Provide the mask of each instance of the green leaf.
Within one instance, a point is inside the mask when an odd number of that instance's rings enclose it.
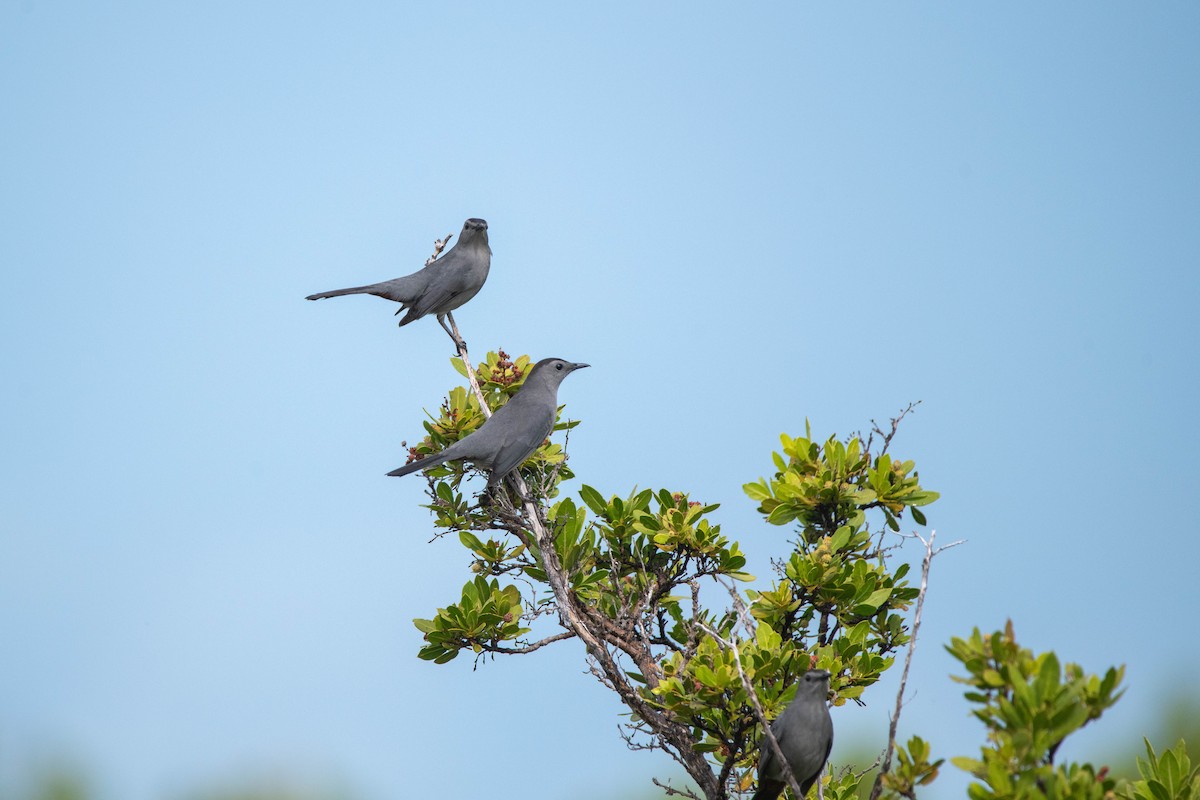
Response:
[[[747,483],[743,485],[743,490],[753,501],[761,502],[771,497],[771,490],[762,479],[753,483]]]
[[[790,522],[796,518],[796,514],[793,508],[786,505],[780,505],[771,511],[767,518],[768,523],[775,525],[784,525]]]
[[[960,756],[950,758],[951,763],[963,770],[977,776],[982,772],[984,764],[977,760]]]
[[[1146,782],[1148,787],[1154,796],[1154,800],[1174,800],[1163,784],[1156,780],[1150,780]]]
[[[919,502],[909,499],[909,505],[927,505],[937,501],[940,497],[940,493],[932,491],[924,491]]]
[[[459,537],[462,544],[469,549],[477,553],[481,553],[484,549],[484,546],[477,536],[467,531],[460,531]]]
[[[694,673],[696,679],[705,685],[715,688],[720,688],[721,684],[715,672],[707,666],[703,664],[699,664],[695,666]]]
[[[767,650],[778,650],[782,643],[782,639],[779,633],[777,632],[769,625],[761,623],[757,625],[755,638],[760,648]]]
[[[891,596],[893,590],[889,586],[875,591],[864,601],[856,606],[854,609],[855,614],[862,616],[869,616],[875,614],[883,603]]]
[[[598,491],[592,487],[587,485],[583,485],[579,493],[581,498],[590,510],[599,517],[603,517],[607,514],[608,506]]]

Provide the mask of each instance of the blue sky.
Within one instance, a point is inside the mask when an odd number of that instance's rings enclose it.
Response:
[[[849,433],[921,399],[894,446],[944,498],[927,512],[941,538],[970,540],[938,560],[903,730],[923,733],[939,756],[973,754],[978,738],[940,643],[1012,617],[1022,642],[1094,669],[1127,663],[1129,692],[1109,717],[1080,736],[1068,756],[1134,748],[1200,651],[1188,628],[1195,603],[1197,402],[1200,278],[1200,10],[1188,4],[753,5],[641,4],[69,4],[28,0],[0,4],[0,258],[8,288],[0,299],[0,369],[5,377],[0,438],[0,788],[59,753],[82,763],[106,797],[141,800],[276,775],[345,788],[359,797],[617,798],[675,772],[664,758],[626,751],[616,735],[618,705],[584,673],[576,644],[479,667],[418,662],[419,634],[409,622],[452,600],[467,577],[465,553],[451,540],[432,543],[419,481],[384,478],[451,384],[449,340],[431,319],[397,330],[389,303],[365,296],[305,304],[306,293],[408,274],[469,215],[488,219],[494,260],[486,288],[457,315],[475,356],[493,348],[592,363],[564,385],[575,473],[605,493],[660,485],[724,504],[718,515],[763,582],[786,534],[759,521],[740,485],[768,473],[779,432]],[[840,742],[883,733],[888,686],[835,716]],[[961,796],[962,778],[949,769],[938,797]]]

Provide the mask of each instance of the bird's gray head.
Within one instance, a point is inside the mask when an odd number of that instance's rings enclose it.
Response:
[[[478,239],[487,244],[487,233],[488,226],[485,220],[478,218],[471,218],[466,220],[459,236],[459,243],[474,241]]]
[[[827,696],[829,689],[829,682],[831,677],[831,673],[822,669],[811,669],[802,676],[800,686],[797,692],[797,696],[804,694],[814,695],[823,699]]]
[[[556,389],[565,377],[576,370],[591,366],[585,363],[575,363],[559,358],[546,358],[536,363],[525,381],[525,385],[538,384]]]

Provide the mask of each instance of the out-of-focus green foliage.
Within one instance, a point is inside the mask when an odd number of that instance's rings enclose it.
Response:
[[[1164,680],[1163,691],[1154,708],[1146,710],[1145,715],[1151,722],[1152,727],[1143,732],[1151,743],[1159,743],[1160,747],[1181,741],[1185,742],[1189,759],[1194,763],[1200,762],[1200,693],[1186,672],[1182,677]],[[1109,740],[1104,750],[1104,759],[1118,778],[1134,780],[1140,773],[1138,764],[1143,748],[1131,749],[1128,742],[1116,742]]]
[[[911,800],[915,800],[917,787],[927,785],[937,778],[940,766],[944,763],[944,759],[930,760],[931,752],[930,745],[918,736],[912,736],[906,745],[898,745],[895,753],[897,761],[892,771],[883,776],[882,781],[884,789]]]
[[[86,800],[92,795],[87,782],[75,769],[57,769],[44,774],[30,793],[30,800]]]
[[[1193,766],[1184,741],[1180,740],[1175,747],[1157,756],[1148,740],[1144,740],[1147,756],[1145,760],[1138,758],[1138,767],[1142,779],[1130,782],[1123,787],[1121,796],[1127,800],[1200,800],[1200,764]]]
[[[1076,664],[1061,665],[1053,651],[1037,655],[1017,644],[1011,622],[1003,630],[984,637],[977,628],[968,639],[954,638],[946,649],[963,665],[968,674],[953,679],[969,687],[964,696],[977,707],[971,712],[987,726],[987,743],[978,759],[955,757],[952,762],[979,780],[967,789],[972,800],[1067,798],[1098,800],[1110,795],[1118,784],[1106,768],[1098,770],[1089,764],[1055,765],[1054,756],[1066,737],[1100,716],[1119,699],[1124,668],[1111,668],[1101,677],[1087,674]]]
[[[169,793],[167,797],[182,800],[353,800],[354,796],[344,790],[312,787],[301,783],[291,784],[286,782],[273,781],[266,783],[238,783],[228,788],[202,788]],[[36,775],[28,786],[16,791],[0,786],[0,800],[91,800],[101,795],[92,785],[81,769],[75,766],[57,765]]]

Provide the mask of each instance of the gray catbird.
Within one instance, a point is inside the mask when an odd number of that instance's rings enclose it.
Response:
[[[444,319],[444,315],[460,307],[476,295],[482,287],[489,273],[491,253],[488,241],[487,224],[483,219],[472,218],[465,221],[457,243],[440,258],[413,274],[383,282],[310,295],[306,299],[313,300],[359,293],[370,294],[401,303],[401,307],[396,313],[408,310],[398,325],[403,326],[428,314],[435,314],[443,329],[454,338]]]
[[[537,363],[514,396],[478,429],[441,451],[387,473],[391,476],[401,476],[436,466],[450,460],[468,460],[489,470],[487,490],[491,490],[510,472],[521,464],[537,449],[553,430],[557,412],[557,390],[563,379],[574,370],[590,366],[557,358],[546,358]]]
[[[791,769],[805,796],[820,775],[831,749],[833,738],[833,727],[826,701],[829,689],[830,672],[813,668],[802,677],[794,699],[770,726]],[[759,762],[759,786],[752,800],[775,800],[788,784],[773,747],[764,735]]]

